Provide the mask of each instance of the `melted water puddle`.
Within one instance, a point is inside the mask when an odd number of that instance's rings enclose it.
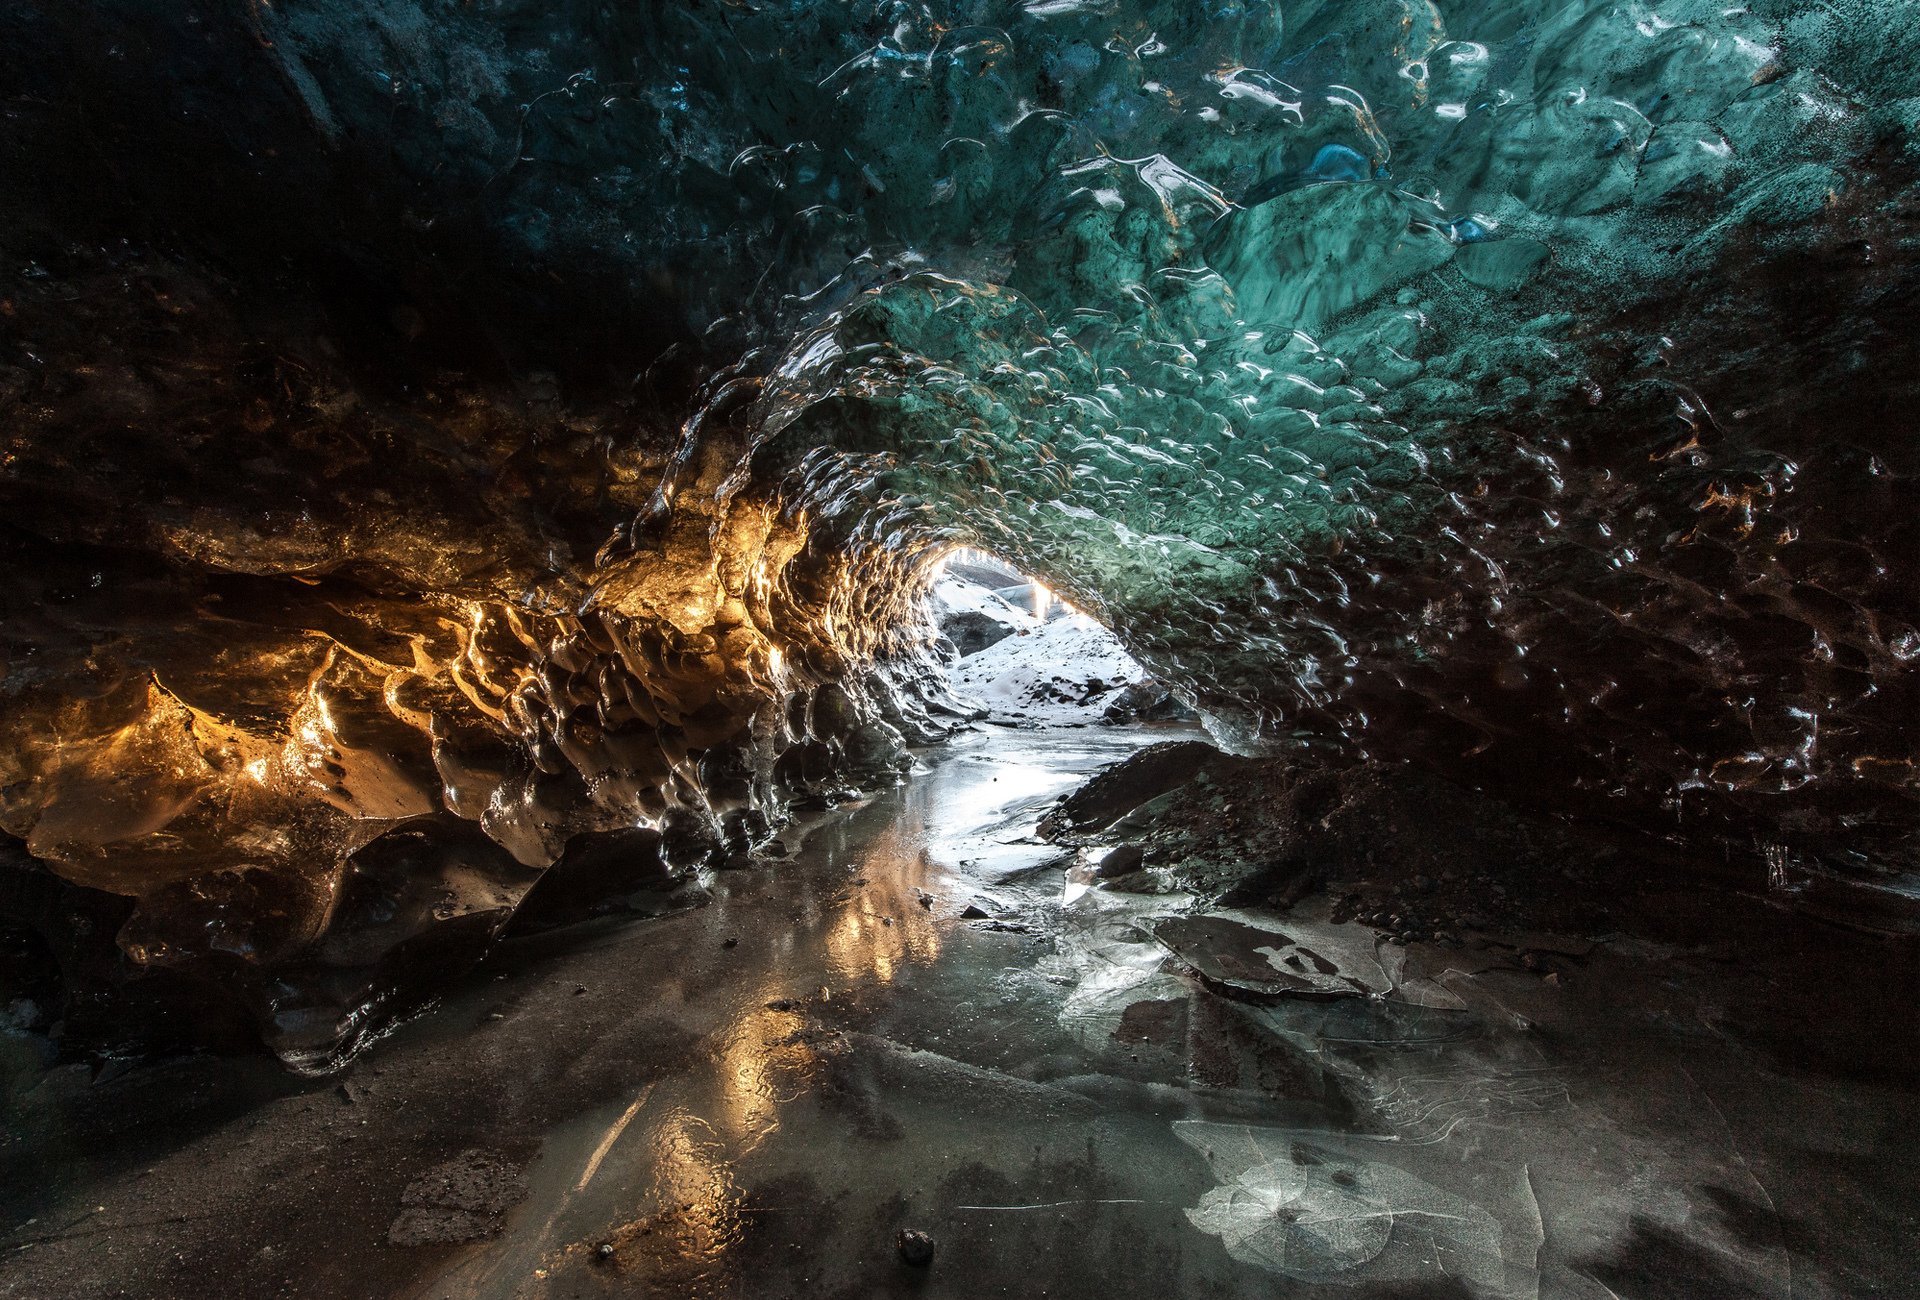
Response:
[[[1286,917],[1198,912],[1189,897],[1062,891],[1070,859],[1033,838],[1033,824],[1059,792],[1142,741],[1137,733],[977,736],[933,757],[927,774],[815,829],[802,853],[776,870],[724,878],[713,908],[631,931],[634,960],[660,963],[671,1014],[701,1041],[686,1063],[636,1087],[627,1099],[554,1127],[528,1173],[530,1193],[498,1239],[474,1247],[415,1295],[496,1298],[620,1295],[1271,1295],[1539,1297],[1608,1297],[1633,1266],[1619,1262],[1654,1225],[1688,1233],[1698,1276],[1737,1281],[1736,1295],[1790,1296],[1790,1259],[1776,1244],[1746,1240],[1702,1212],[1701,1186],[1765,1196],[1732,1128],[1707,1104],[1732,1065],[1598,1021],[1539,980],[1471,956],[1381,947],[1364,927],[1332,924],[1309,903]],[[893,1246],[901,1228],[926,1230],[939,1245],[930,1271],[902,1265]],[[1565,1041],[1538,1026],[1570,1017],[1614,1037]]]

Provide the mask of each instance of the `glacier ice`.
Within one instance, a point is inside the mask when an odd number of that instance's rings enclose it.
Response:
[[[673,871],[760,843],[791,801],[891,777],[901,752],[965,713],[944,691],[923,597],[929,571],[954,546],[990,549],[1099,619],[1241,750],[1413,760],[1568,810],[1752,848],[1778,842],[1866,867],[1910,852],[1916,819],[1915,332],[1920,5],[1908,0],[1657,2],[736,0],[667,5],[309,1],[237,6],[0,5],[7,194],[0,201],[0,496],[7,505],[0,817],[16,867],[124,904],[89,975],[105,991],[165,975],[235,1000],[292,1056],[329,1054],[402,977],[470,960],[578,836],[649,828]]]

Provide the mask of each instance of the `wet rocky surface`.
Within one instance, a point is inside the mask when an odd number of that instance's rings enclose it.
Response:
[[[1561,823],[1541,822],[1466,790],[1366,770],[1287,781],[1261,763],[1221,758],[1190,731],[1123,727],[1023,732],[987,727],[933,752],[910,782],[787,832],[788,857],[703,875],[709,901],[644,921],[626,912],[515,937],[339,1077],[300,1081],[261,1056],[53,1065],[28,1057],[32,1032],[11,1031],[0,1164],[0,1295],[42,1298],[216,1294],[312,1297],[1231,1296],[1624,1298],[1910,1296],[1919,1284],[1920,1180],[1903,1154],[1920,1093],[1911,1011],[1920,983],[1910,936],[1831,924],[1731,872],[1663,882],[1667,859]],[[1092,773],[1158,743],[1071,796]],[[1605,865],[1611,887],[1572,888]],[[1605,914],[1560,910],[1577,893]]]

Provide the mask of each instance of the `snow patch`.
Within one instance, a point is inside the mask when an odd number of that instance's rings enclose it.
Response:
[[[1069,611],[1042,622],[981,585],[951,576],[936,585],[933,595],[935,613],[950,636],[976,628],[975,620],[991,620],[998,629],[984,648],[958,658],[950,674],[954,692],[987,708],[991,720],[1019,725],[1070,726],[1099,722],[1125,687],[1147,680],[1148,675],[1104,626],[1087,616]]]

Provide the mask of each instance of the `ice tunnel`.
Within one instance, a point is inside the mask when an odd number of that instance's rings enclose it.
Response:
[[[1920,6],[1901,0],[1434,2],[1427,0],[693,0],[680,4],[291,0],[0,2],[0,497],[5,503],[0,908],[59,959],[71,1035],[225,1013],[295,1062],[324,1068],[381,1022],[394,991],[466,966],[501,933],[754,852],[794,810],[895,780],[910,751],[961,723],[925,600],[930,565],[958,545],[994,553],[1099,619],[1233,751],[1334,767],[1391,763],[1729,860],[1798,859],[1873,878],[1906,870],[1920,823],[1916,465]]]

